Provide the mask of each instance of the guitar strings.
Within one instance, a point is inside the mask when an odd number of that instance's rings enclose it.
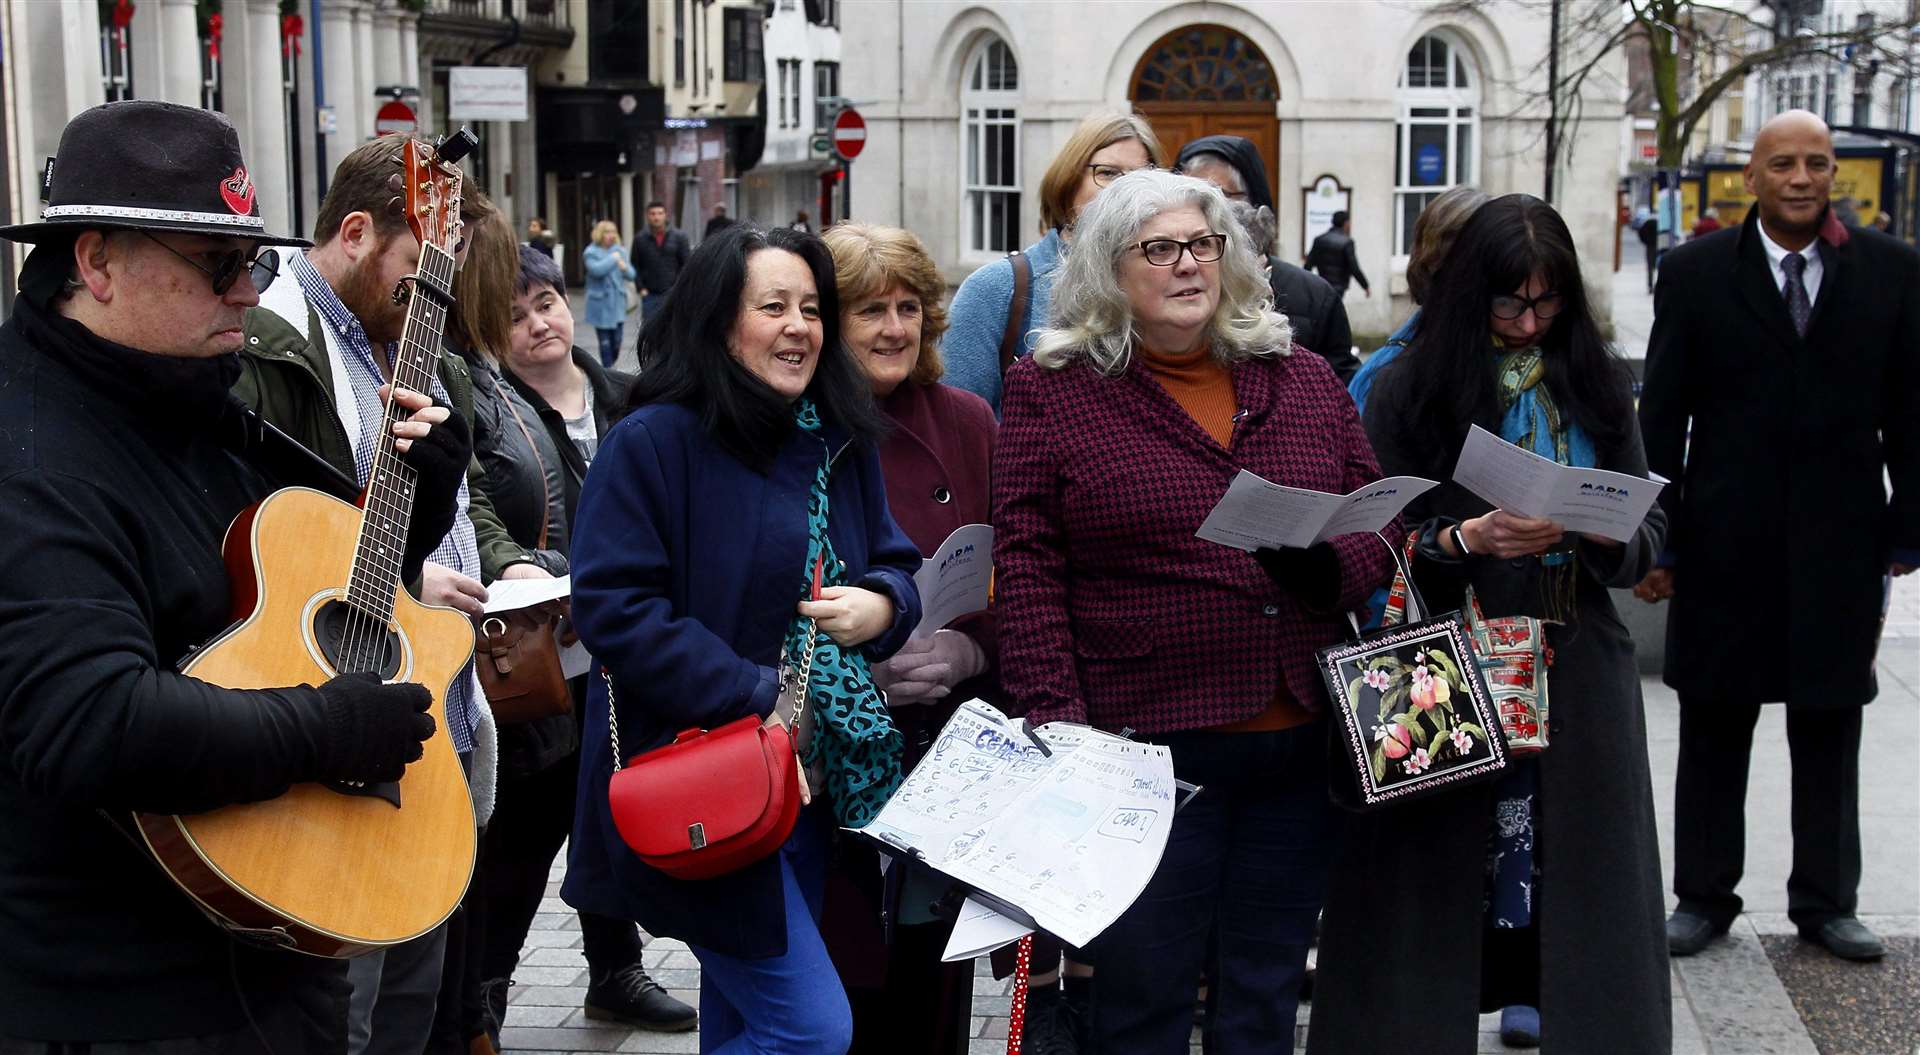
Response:
[[[346,613],[342,634],[341,673],[371,671],[385,678],[385,655],[392,609],[391,598],[364,596],[356,603],[354,584],[360,584],[363,595],[380,593],[366,588],[369,526],[380,523],[381,571],[397,576],[406,539],[396,536],[394,527],[410,523],[415,473],[400,459],[391,439],[391,428],[398,419],[399,408],[392,394],[400,387],[430,393],[432,376],[425,364],[431,350],[417,331],[424,328],[429,334],[444,328],[445,307],[415,294],[408,315],[393,366],[393,382],[383,415],[383,443],[376,449],[361,529],[350,574]],[[416,275],[437,282],[438,288],[450,289],[452,257],[431,243],[424,247]],[[401,480],[403,489],[396,495],[382,494],[379,483]],[[376,611],[367,611],[362,605],[377,605]]]

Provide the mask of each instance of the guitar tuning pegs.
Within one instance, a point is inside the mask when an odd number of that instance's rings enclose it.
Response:
[[[396,196],[389,199],[386,204],[386,208],[390,216],[398,218],[405,216],[406,210],[405,204],[401,197]]]
[[[387,182],[388,188],[396,193],[402,192],[405,188],[405,179],[403,175],[398,173],[390,174]]]

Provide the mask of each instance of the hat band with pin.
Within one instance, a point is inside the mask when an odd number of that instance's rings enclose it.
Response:
[[[263,233],[265,226],[261,217],[204,212],[101,205],[66,205],[45,207],[41,215],[48,220],[72,219],[109,221],[122,220],[217,224]]]

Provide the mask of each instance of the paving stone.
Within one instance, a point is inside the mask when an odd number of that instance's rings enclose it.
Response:
[[[503,1052],[578,1051],[608,1052],[618,1050],[628,1038],[629,1031],[623,1028],[560,1028],[503,1026],[501,1033],[501,1047]]]
[[[536,948],[523,955],[520,962],[523,968],[530,966],[570,967],[577,970],[585,968],[586,962],[583,951],[579,948],[569,947],[549,948]],[[520,977],[517,969],[514,977]]]

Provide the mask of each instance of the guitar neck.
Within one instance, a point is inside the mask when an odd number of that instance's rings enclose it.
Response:
[[[389,397],[376,441],[376,450],[365,493],[361,527],[347,589],[347,603],[385,624],[392,620],[395,595],[401,584],[401,566],[414,506],[417,473],[393,450],[393,426],[413,413]],[[424,246],[417,271],[410,281],[411,294],[402,336],[393,363],[393,386],[423,393],[431,392],[449,305],[453,302],[452,285],[456,264],[452,255],[430,242]]]

